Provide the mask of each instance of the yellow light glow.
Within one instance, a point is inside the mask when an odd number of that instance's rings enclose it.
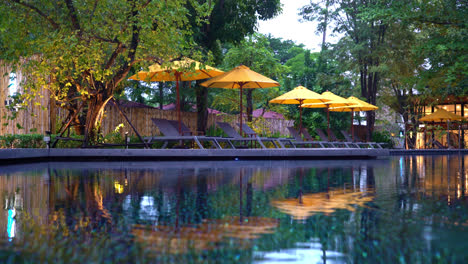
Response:
[[[458,104],[456,107],[457,110],[460,110],[461,108],[460,104],[459,106]]]
[[[117,182],[114,182],[115,193],[122,194],[124,190],[124,186],[120,184],[120,183],[116,181]]]

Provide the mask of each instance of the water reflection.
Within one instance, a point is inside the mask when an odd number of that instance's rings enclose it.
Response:
[[[236,162],[168,162],[50,163],[2,167],[0,171],[0,190],[4,207],[0,219],[4,239],[19,243],[29,234],[22,232],[22,215],[31,214],[40,225],[47,226],[63,218],[70,231],[82,228],[96,232],[128,233],[131,243],[141,244],[148,252],[153,252],[160,256],[200,255],[204,258],[227,262],[232,257],[233,262],[319,262],[355,263],[370,262],[432,262],[447,256],[456,261],[468,257],[464,249],[468,243],[458,238],[468,234],[467,171],[465,167],[466,156],[408,156],[385,160],[361,161],[264,161]],[[157,259],[158,263],[167,259]]]

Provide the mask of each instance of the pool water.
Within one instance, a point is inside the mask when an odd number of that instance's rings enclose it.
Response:
[[[0,241],[0,262],[128,263],[350,263],[468,263],[468,171],[466,167],[468,156],[458,155],[435,156],[400,156],[374,160],[314,161],[301,160],[293,161],[141,162],[100,162],[42,163],[4,166],[0,167]]]

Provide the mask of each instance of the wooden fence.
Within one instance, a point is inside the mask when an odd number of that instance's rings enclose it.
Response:
[[[45,134],[45,131],[55,131],[65,119],[68,114],[66,110],[55,106],[55,104],[50,98],[50,93],[47,89],[43,89],[39,95],[23,109],[19,110],[15,119],[11,120],[4,117],[13,115],[12,110],[8,109],[5,103],[8,98],[9,92],[9,75],[12,69],[10,66],[0,61],[0,135],[11,134],[27,134],[34,133]],[[153,135],[157,131],[151,121],[151,118],[160,118],[172,120],[177,120],[177,115],[176,111],[161,110],[151,107],[120,107],[124,112],[140,134],[146,136]],[[127,132],[131,135],[134,134],[130,126],[121,115],[116,107],[109,103],[106,109],[106,113],[101,128],[104,135],[113,132],[119,124],[124,124],[124,128],[121,129],[121,133]],[[287,127],[293,125],[293,121],[287,120],[257,118],[253,123],[256,130],[261,133],[270,135],[275,133],[283,135],[288,135]],[[218,121],[230,122],[233,125],[237,123],[238,116],[225,114],[221,115],[212,114],[208,114],[208,128],[212,126]],[[182,120],[192,131],[196,131],[196,127],[197,113],[191,112],[182,112]],[[16,68],[16,81],[19,86],[27,76],[23,75],[20,68]]]
[[[55,111],[49,107],[41,107],[50,105],[45,98],[39,99],[40,105],[36,105],[33,103],[25,109],[18,112],[16,119],[12,120],[7,120],[3,118],[4,111],[11,111],[4,107],[0,108],[2,112],[1,122],[0,135],[11,134],[27,134],[34,133],[45,134],[45,131],[54,131],[56,126],[58,128],[65,119],[67,115],[66,109],[58,108]],[[159,133],[150,118],[159,118],[171,120],[177,120],[177,112],[152,108],[130,107],[121,107],[122,110],[140,134],[146,136],[152,135]],[[122,133],[127,132],[131,135],[135,134],[131,127],[120,113],[116,107],[109,104],[106,108],[105,116],[102,123],[101,129],[104,135],[111,133],[121,124],[125,126],[119,131]],[[286,127],[294,125],[292,120],[286,120],[263,118],[257,118],[251,123],[255,130],[262,134],[272,135],[273,134],[288,135]],[[238,115],[225,115],[208,114],[207,127],[211,127],[217,122],[221,121],[231,123],[234,127],[238,122]],[[184,112],[181,114],[182,120],[192,131],[196,131],[197,125],[197,113],[193,112]]]

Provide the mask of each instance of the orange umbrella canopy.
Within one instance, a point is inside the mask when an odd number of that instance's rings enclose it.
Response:
[[[329,138],[330,141],[330,124],[329,111],[331,107],[335,107],[350,106],[356,105],[356,102],[355,102],[334,94],[334,93],[327,91],[322,93],[323,97],[328,99],[329,101],[318,103],[306,103],[302,105],[302,107],[311,108],[327,108],[327,127]]]
[[[315,103],[322,103],[330,101],[330,99],[324,98],[324,96],[310,90],[303,86],[298,86],[292,90],[281,95],[269,101],[270,103],[287,104],[294,104]]]
[[[323,102],[317,103],[311,103],[303,102],[305,103],[301,106],[303,107],[310,108],[321,108],[334,107],[338,107],[356,105],[356,103],[340,96],[336,95],[331,92],[327,91],[320,94],[324,98],[328,100]]]
[[[347,98],[347,100],[355,104],[344,106],[332,107],[331,106],[330,111],[341,112],[349,112],[366,111],[378,110],[378,107],[361,100],[356,97],[352,96],[351,96]]]
[[[205,79],[215,77],[225,72],[210,66],[205,65],[200,62],[193,60],[189,58],[183,58],[183,59],[174,61],[167,65],[156,64],[149,66],[149,71],[141,71],[134,75],[128,79],[151,82],[166,81],[189,81]]]
[[[302,128],[302,107],[304,103],[322,103],[330,101],[330,99],[326,98],[319,94],[310,90],[303,86],[298,86],[292,90],[281,95],[269,101],[270,103],[289,104],[299,104],[300,118],[300,131]]]
[[[179,133],[181,133],[180,99],[179,90],[179,81],[191,81],[210,78],[217,76],[223,73],[223,71],[217,69],[203,64],[197,61],[187,58],[182,58],[184,59],[174,61],[170,64],[167,65],[155,64],[149,67],[149,71],[141,71],[129,78],[129,79],[149,82],[162,81],[176,81],[176,104],[178,119]]]
[[[354,112],[363,111],[371,111],[376,110],[379,108],[378,107],[361,100],[353,96],[349,96],[347,100],[354,103],[353,105],[343,106],[337,107],[333,107],[329,109],[330,111],[341,112],[351,112],[351,134],[354,140],[354,133],[353,116]]]
[[[231,70],[204,82],[200,85],[211,88],[224,88],[228,89],[249,88],[267,88],[280,86],[279,83],[252,70],[248,66],[240,65]]]
[[[252,70],[248,66],[240,65],[231,70],[204,82],[200,84],[205,87],[214,88],[240,89],[240,113],[239,118],[240,122],[240,128],[242,128],[242,89],[247,88],[251,89],[258,88],[267,88],[280,86],[279,83]]]
[[[460,121],[465,120],[467,119],[463,117],[447,111],[443,109],[438,109],[437,111],[429,115],[423,117],[419,119],[420,121],[425,122],[435,122],[454,121]]]

